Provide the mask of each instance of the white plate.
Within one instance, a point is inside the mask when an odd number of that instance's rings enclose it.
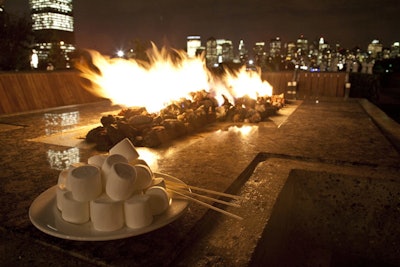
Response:
[[[163,214],[154,217],[152,224],[146,227],[136,229],[132,229],[127,226],[115,231],[105,232],[95,230],[92,224],[90,221],[84,224],[75,224],[67,222],[61,218],[61,212],[57,209],[56,200],[56,190],[57,184],[45,191],[36,198],[32,203],[29,210],[29,216],[31,221],[34,226],[45,233],[59,238],[83,241],[99,241],[120,239],[140,235],[160,228],[174,221],[187,210],[188,200],[177,198],[173,198],[170,206]],[[185,184],[181,180],[162,173],[155,173],[155,177],[161,177],[167,180]]]

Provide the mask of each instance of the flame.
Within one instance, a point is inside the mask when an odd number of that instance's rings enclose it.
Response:
[[[79,62],[76,66],[81,72],[81,76],[91,81],[91,85],[86,88],[96,95],[111,100],[113,104],[129,107],[137,106],[144,107],[150,112],[156,112],[173,102],[183,98],[191,99],[190,93],[205,90],[211,93],[222,105],[223,101],[222,94],[232,103],[239,97],[247,95],[255,99],[259,96],[272,96],[272,88],[266,81],[262,81],[259,72],[247,71],[245,67],[236,72],[226,72],[222,78],[215,78],[206,67],[204,57],[200,56],[190,59],[184,51],[173,50],[173,54],[165,48],[159,50],[154,44],[148,52],[149,62],[144,62],[132,59],[112,58],[102,55],[96,51],[88,51],[92,60],[91,64],[84,61]]]
[[[247,96],[253,99],[257,99],[259,97],[268,96],[272,96],[272,86],[266,81],[262,81],[261,74],[260,70],[256,71],[252,70],[246,70],[246,66],[243,66],[238,73],[234,73],[230,72],[226,72],[224,79],[231,96],[237,98]]]

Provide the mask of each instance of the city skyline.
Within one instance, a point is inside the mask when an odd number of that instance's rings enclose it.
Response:
[[[279,36],[284,43],[295,42],[299,35],[303,34],[306,38],[312,41],[322,36],[330,44],[339,43],[342,47],[350,49],[357,46],[365,50],[372,39],[378,39],[386,48],[400,39],[395,27],[399,21],[396,13],[400,4],[395,0],[368,0],[361,2],[357,1],[339,1],[299,1],[285,0],[278,3],[271,1],[261,1],[251,0],[245,3],[234,0],[229,1],[221,0],[216,1],[206,0],[188,2],[179,0],[174,0],[158,2],[154,0],[140,1],[117,1],[112,3],[102,0],[95,1],[87,0],[85,1],[74,1],[74,24],[77,47],[94,49],[104,53],[111,53],[118,49],[123,49],[127,41],[135,39],[153,41],[159,46],[166,44],[178,49],[184,49],[186,45],[186,36],[191,35],[201,35],[203,44],[210,37],[231,39],[236,47],[242,38],[249,49],[258,41],[268,41],[273,38]],[[5,6],[11,13],[29,14],[28,0],[5,0]]]

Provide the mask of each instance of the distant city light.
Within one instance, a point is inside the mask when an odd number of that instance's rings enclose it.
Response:
[[[120,50],[117,51],[117,56],[122,58],[122,56],[123,58],[125,54],[124,51]]]
[[[30,63],[32,68],[36,69],[37,67],[38,69],[38,63],[39,61],[37,53],[34,49],[31,56],[31,61]]]

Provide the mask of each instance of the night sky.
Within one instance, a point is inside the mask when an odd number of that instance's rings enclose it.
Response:
[[[396,41],[400,41],[400,0],[237,0],[78,0],[74,0],[74,8],[76,43],[79,48],[89,48],[98,50],[104,53],[112,53],[118,49],[123,48],[123,44],[130,40],[136,39],[153,41],[160,47],[165,44],[177,49],[185,49],[187,35],[201,35],[204,46],[206,40],[210,37],[231,39],[237,48],[239,40],[243,39],[250,49],[255,41],[267,41],[279,35],[283,42],[295,41],[301,33],[311,41],[323,36],[328,43],[339,43],[346,48],[352,48],[356,46],[366,49],[368,44],[374,39],[379,39],[384,46],[389,46]],[[28,14],[28,0],[5,0],[5,7],[10,13]]]

